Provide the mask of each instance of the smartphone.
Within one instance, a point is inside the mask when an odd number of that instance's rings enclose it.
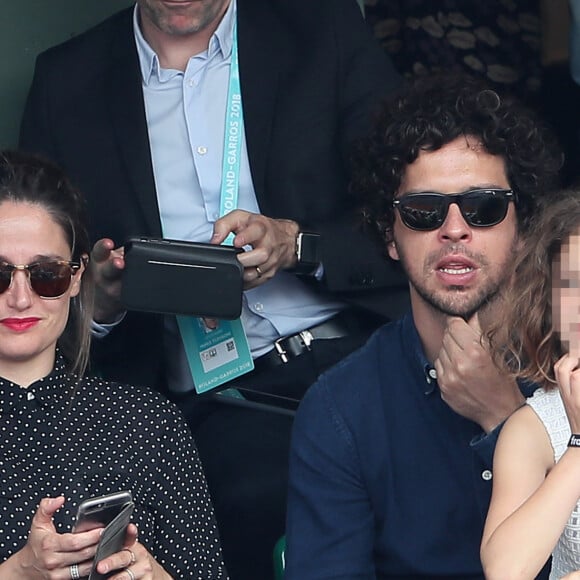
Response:
[[[123,491],[88,499],[79,504],[73,532],[77,533],[90,530],[99,527],[104,527],[96,552],[92,570],[87,580],[104,580],[119,571],[114,571],[106,575],[100,574],[96,569],[97,564],[103,559],[119,551],[123,548],[126,530],[131,520],[134,505],[130,491]]]
[[[121,491],[102,496],[90,498],[85,500],[79,505],[74,524],[73,531],[75,533],[87,531],[100,527],[105,527],[121,512],[125,505],[132,502],[132,496],[130,491]]]

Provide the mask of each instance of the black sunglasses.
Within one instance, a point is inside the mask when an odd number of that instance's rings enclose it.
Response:
[[[28,275],[30,286],[35,293],[40,297],[46,299],[53,299],[58,298],[67,292],[71,284],[72,278],[81,266],[77,262],[58,260],[34,262],[27,265],[15,265],[4,262],[0,262],[0,294],[8,290],[12,283],[13,275],[16,270],[26,271]]]
[[[393,206],[398,209],[402,222],[410,229],[421,231],[427,231],[436,229],[442,226],[446,218],[451,204],[457,204],[466,223],[473,227],[488,227],[496,225],[505,219],[510,201],[516,201],[516,196],[512,189],[477,189],[457,194],[446,194],[426,192],[407,194],[393,201]]]

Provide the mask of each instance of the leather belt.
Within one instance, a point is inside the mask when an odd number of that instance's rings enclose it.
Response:
[[[275,366],[282,365],[312,349],[312,342],[319,340],[324,340],[341,338],[350,335],[340,313],[330,319],[315,326],[302,331],[290,336],[278,339],[274,344],[274,349],[254,361],[259,365],[264,364],[270,366]]]

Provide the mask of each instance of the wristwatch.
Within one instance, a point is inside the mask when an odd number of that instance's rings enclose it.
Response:
[[[295,250],[297,262],[293,272],[300,275],[314,275],[319,266],[321,261],[320,252],[320,234],[309,232],[304,232],[300,231],[297,236]]]

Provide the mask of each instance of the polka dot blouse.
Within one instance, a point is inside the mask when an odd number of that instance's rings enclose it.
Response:
[[[197,451],[187,426],[176,408],[154,391],[86,378],[78,385],[76,378],[66,372],[62,358],[58,357],[54,372],[25,389],[0,377],[0,563],[25,546],[34,513],[42,497],[63,495],[67,502],[55,515],[55,525],[59,532],[71,531],[78,505],[84,499],[126,489],[131,490],[135,503],[133,519],[139,530],[139,540],[175,579],[227,579],[223,564],[216,523]]]

